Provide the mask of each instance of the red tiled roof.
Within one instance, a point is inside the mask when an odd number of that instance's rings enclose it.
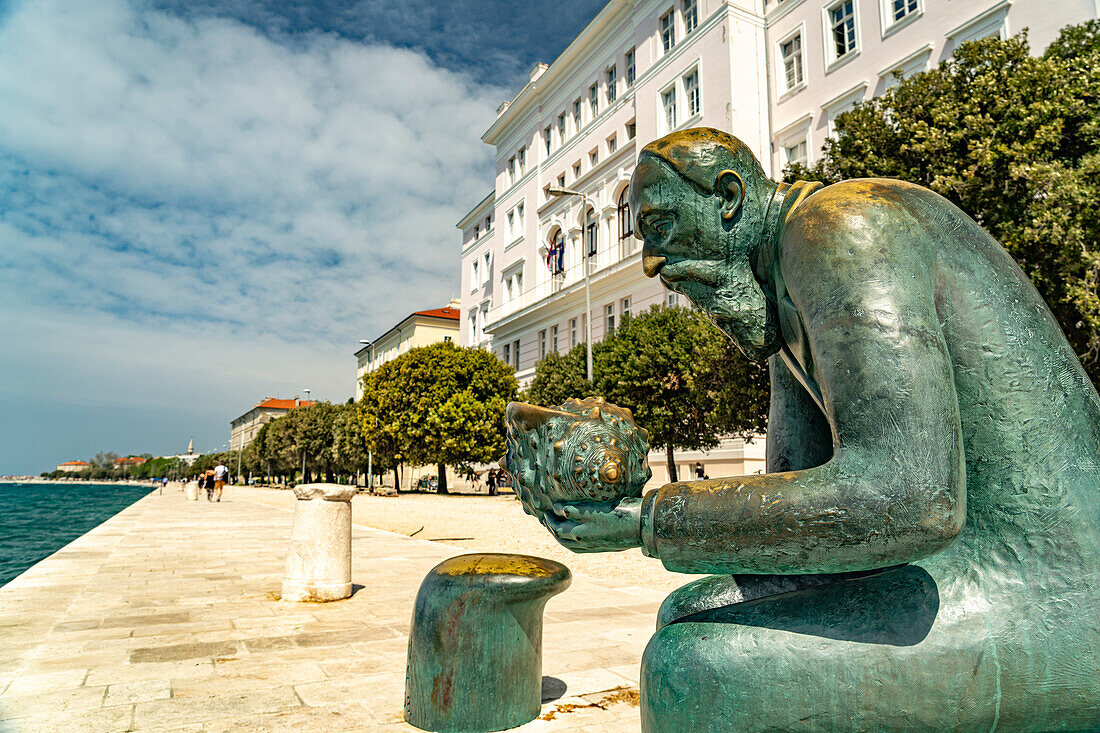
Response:
[[[414,312],[414,315],[419,315],[456,320],[460,320],[460,315],[458,310],[450,307],[439,308]]]
[[[134,465],[143,463],[147,460],[141,457],[128,457],[126,458],[121,458],[115,459],[114,463],[117,465]]]
[[[69,461],[58,464],[60,466],[87,466],[92,464],[87,462],[76,460],[78,461]]]
[[[313,401],[286,399],[269,398],[256,405],[253,409],[258,408],[284,409],[289,410],[301,406],[312,406],[317,404]]]

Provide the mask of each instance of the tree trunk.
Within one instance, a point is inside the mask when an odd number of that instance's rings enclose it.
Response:
[[[670,482],[674,482],[678,481],[678,476],[675,462],[673,446],[667,445],[666,450],[667,464]]]
[[[437,464],[438,480],[437,493],[442,494],[448,494],[446,464],[442,463]]]
[[[395,464],[394,468],[393,468],[395,480],[395,492],[400,494],[400,478],[398,468],[399,467]]]
[[[335,476],[332,470],[328,469],[326,472],[326,481],[329,483],[335,483]]]

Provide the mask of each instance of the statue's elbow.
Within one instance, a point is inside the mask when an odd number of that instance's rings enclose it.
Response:
[[[920,530],[927,555],[935,554],[946,549],[956,542],[964,528],[966,516],[965,501],[957,502],[939,502],[931,508],[924,520],[920,524]]]

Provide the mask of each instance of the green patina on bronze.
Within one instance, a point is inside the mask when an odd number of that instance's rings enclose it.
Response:
[[[1100,718],[1100,399],[1038,293],[1000,245],[962,211],[928,189],[890,179],[853,180],[833,185],[772,183],[743,143],[718,130],[700,129],[671,135],[643,148],[631,182],[630,197],[646,273],[693,300],[749,357],[768,360],[772,385],[767,474],[671,484],[619,504],[531,508],[562,543],[578,551],[642,546],[672,571],[719,574],[688,585],[668,598],[642,662],[643,730],[1097,730]]]
[[[543,609],[548,599],[570,586],[571,574],[564,565],[547,559],[523,555],[486,553],[457,556],[438,564],[425,578],[417,595],[409,640],[404,719],[414,726],[431,731],[492,731],[514,727],[532,720],[540,712]]]

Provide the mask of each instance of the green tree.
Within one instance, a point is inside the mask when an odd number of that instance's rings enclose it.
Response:
[[[368,443],[415,464],[437,464],[439,493],[447,493],[446,466],[488,462],[500,457],[504,451],[503,418],[506,403],[516,398],[517,386],[513,370],[489,352],[480,349],[459,347],[449,342],[441,342],[412,350],[380,367],[364,379],[364,395],[360,412]]]
[[[593,393],[593,386],[586,377],[586,345],[582,343],[574,347],[563,356],[553,351],[536,364],[535,374],[531,383],[523,397],[524,401],[547,407],[560,405],[567,399],[587,396]]]
[[[638,424],[649,431],[651,449],[665,450],[670,480],[678,480],[674,457],[674,449],[699,450],[716,446],[721,435],[729,432],[730,425],[722,423],[723,415],[737,415],[735,408],[720,409],[720,398],[739,400],[735,391],[719,388],[724,375],[716,374],[726,353],[726,339],[702,314],[687,308],[657,305],[637,316],[624,318],[617,331],[593,348],[596,392],[610,402],[631,409]]]
[[[835,121],[836,135],[812,170],[795,167],[786,172],[787,179],[806,178],[829,182],[868,176],[894,177],[927,186],[959,206],[1001,241],[1042,294],[1095,383],[1100,384],[1100,251],[1097,246],[1100,226],[1100,21],[1067,27],[1041,57],[1031,57],[1025,34],[1005,40],[989,38],[960,45],[953,57],[936,68],[904,80],[884,94],[841,115]]]
[[[358,410],[354,404],[348,404],[339,407],[333,422],[332,441],[332,451],[333,461],[338,471],[353,476],[368,468],[368,448],[361,421],[358,416]]]

